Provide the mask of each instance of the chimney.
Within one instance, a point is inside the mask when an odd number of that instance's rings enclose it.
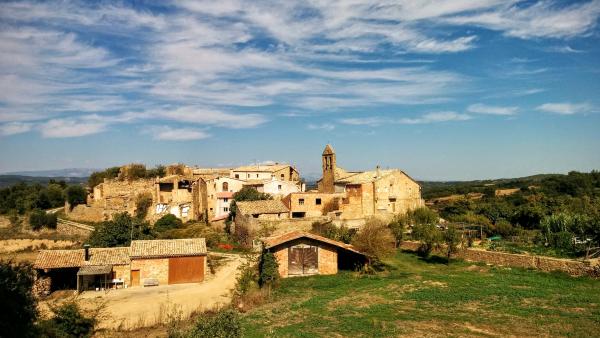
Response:
[[[88,244],[84,244],[84,257],[85,261],[89,261],[89,251],[90,245]]]
[[[380,176],[380,167],[378,164],[376,167],[376,177],[379,178]]]

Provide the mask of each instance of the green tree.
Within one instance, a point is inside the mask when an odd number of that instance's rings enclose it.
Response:
[[[143,193],[145,194],[139,194],[136,199],[136,208],[135,213],[137,218],[141,219],[145,219],[149,209],[152,205],[153,200],[152,199],[152,195],[148,193]]]
[[[54,207],[54,208],[63,206],[65,201],[65,198],[64,189],[61,185],[57,184],[49,184],[47,188],[47,195],[50,203],[50,207]]]
[[[261,287],[267,286],[271,286],[277,282],[280,277],[278,268],[279,266],[277,261],[273,253],[266,250],[262,252],[261,257],[259,263],[259,278],[258,282]]]
[[[411,221],[415,224],[437,224],[439,221],[439,215],[434,211],[426,207],[421,207],[408,212],[408,216]]]
[[[158,219],[154,224],[154,230],[158,231],[159,232],[163,232],[168,230],[180,228],[183,226],[183,222],[173,214],[167,214]]]
[[[34,281],[32,268],[29,264],[16,263],[9,261],[0,261],[0,296],[4,310],[0,312],[0,336],[5,337],[35,337],[37,336],[34,324],[38,316],[36,301],[31,291]]]
[[[367,255],[369,261],[377,260],[381,260],[390,256],[395,252],[395,239],[389,228],[380,219],[372,218],[367,220],[366,224],[357,232],[353,239],[352,243],[358,250]]]
[[[99,184],[103,182],[105,178],[110,179],[117,178],[120,170],[120,167],[110,167],[112,168],[108,168],[103,171],[95,172],[92,173],[88,179],[88,187],[93,190],[94,187]]]
[[[35,209],[30,213],[29,218],[29,223],[32,229],[36,231],[41,229],[42,227],[46,225],[47,222],[46,217],[46,212],[42,210],[38,209]]]
[[[395,245],[397,249],[401,244],[407,227],[410,223],[408,215],[396,215],[388,225],[388,227],[391,231],[395,239]]]
[[[452,255],[459,251],[458,245],[461,243],[461,233],[457,230],[455,226],[451,225],[443,232],[443,239],[446,246],[446,255],[449,262]]]
[[[420,241],[421,243],[418,250],[419,255],[425,257],[429,257],[431,253],[434,249],[438,248],[440,243],[442,239],[441,233],[434,224],[416,224],[412,230],[412,237],[415,239]]]
[[[109,247],[126,246],[130,245],[131,240],[146,239],[151,239],[155,237],[150,228],[148,223],[136,218],[132,218],[128,213],[124,212],[124,213],[115,214],[112,220],[103,222],[98,226],[95,229],[90,236],[89,241],[90,245],[97,247]]]
[[[274,198],[270,195],[271,194],[258,192],[255,188],[246,186],[241,189],[241,190],[233,194],[233,199],[230,204],[230,219],[235,219],[236,214],[237,210],[236,202],[241,201],[270,200]]]
[[[85,189],[82,187],[78,185],[70,185],[66,190],[66,198],[72,208],[79,204],[85,204],[86,202],[87,193]]]
[[[76,303],[72,301],[64,304],[58,307],[51,309],[54,314],[53,318],[44,321],[40,323],[40,327],[44,336],[53,337],[91,337],[93,333],[96,322],[95,318],[84,316]]]
[[[237,338],[242,336],[242,328],[238,314],[235,310],[228,308],[215,311],[209,311],[198,317],[198,319],[194,326],[189,333],[187,337],[202,338]]]

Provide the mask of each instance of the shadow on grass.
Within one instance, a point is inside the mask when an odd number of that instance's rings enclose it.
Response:
[[[443,257],[435,255],[432,255],[428,257],[419,257],[419,259],[427,263],[432,264],[442,264],[447,265],[451,262],[445,257]]]

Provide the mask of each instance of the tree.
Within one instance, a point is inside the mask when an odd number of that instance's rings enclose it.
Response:
[[[93,172],[88,179],[88,187],[93,190],[94,187],[99,184],[103,182],[105,178],[110,179],[118,177],[118,176],[120,169],[119,167],[112,167],[99,172]]]
[[[72,301],[64,304],[58,307],[51,309],[54,314],[53,318],[44,321],[39,324],[41,328],[44,336],[55,337],[90,337],[93,333],[96,322],[95,318],[91,317],[92,318],[85,317],[76,303]]]
[[[67,202],[72,206],[70,207],[74,207],[79,204],[85,204],[86,202],[86,198],[87,194],[85,189],[82,187],[78,185],[70,185],[66,190],[66,196]]]
[[[376,260],[380,260],[391,256],[395,251],[394,245],[395,239],[389,228],[381,220],[374,218],[370,218],[366,223],[357,233],[354,237],[352,243],[358,250],[367,255],[369,260],[375,259]]]
[[[33,274],[33,270],[30,265],[21,263],[17,264],[10,261],[0,261],[0,296],[4,310],[0,312],[0,334],[4,337],[33,337],[37,336],[34,324],[38,316],[36,301],[31,291],[34,281]]]
[[[261,255],[259,263],[259,278],[258,282],[261,287],[270,286],[277,282],[280,277],[278,268],[279,266],[277,261],[275,257],[272,252],[265,250]]]
[[[392,233],[395,239],[395,245],[397,249],[400,246],[403,239],[404,233],[408,224],[409,224],[409,220],[407,215],[396,215],[388,225],[388,227]]]
[[[168,230],[175,229],[179,228],[183,226],[183,222],[173,214],[168,214],[163,216],[158,220],[154,223],[154,228],[156,231],[163,232]]]
[[[242,329],[238,313],[235,310],[226,308],[215,311],[206,312],[200,316],[194,326],[188,334],[189,337],[202,338],[236,338],[242,336]]]
[[[32,229],[36,231],[41,229],[42,227],[46,225],[46,212],[42,210],[38,209],[32,210],[29,216],[29,222]]]
[[[444,242],[446,246],[446,255],[449,263],[451,256],[455,253],[459,251],[458,246],[461,242],[461,233],[457,230],[455,226],[451,225],[444,231],[443,236]]]
[[[137,196],[136,203],[136,209],[135,211],[136,217],[143,220],[146,216],[148,211],[151,206],[153,201],[152,199],[152,195],[148,193],[143,193],[145,194],[140,194]]]
[[[419,255],[423,257],[428,257],[434,249],[438,248],[441,240],[441,234],[434,224],[418,224],[413,227],[412,231],[412,235],[414,239],[419,240],[421,243],[418,250]]]
[[[437,224],[439,221],[439,215],[434,211],[426,207],[421,207],[408,212],[408,217],[416,224]]]
[[[233,194],[233,200],[230,204],[230,219],[235,219],[237,211],[236,201],[247,201],[266,200],[270,200],[274,198],[270,194],[258,192],[255,188],[246,186],[239,191]]]
[[[146,239],[151,239],[155,237],[150,228],[148,223],[140,220],[136,218],[132,218],[128,213],[124,212],[125,213],[114,214],[113,220],[104,222],[97,226],[90,236],[89,242],[92,246],[99,247],[109,247],[126,246],[130,245],[131,240]]]

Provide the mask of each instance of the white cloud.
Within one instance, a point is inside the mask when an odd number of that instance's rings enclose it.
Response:
[[[496,115],[503,115],[505,116],[516,115],[519,109],[518,107],[510,106],[511,107],[501,106],[494,106],[477,103],[472,105],[468,106],[467,111],[473,113],[481,114]]]
[[[387,122],[392,122],[392,120],[390,119],[386,119],[379,117],[366,117],[362,118],[348,118],[340,119],[340,122],[344,124],[351,125],[359,125],[374,126],[378,126],[383,124]]]
[[[546,103],[536,107],[536,110],[562,115],[571,115],[580,113],[584,113],[592,111],[592,106],[588,103],[572,103],[565,102],[561,103]]]
[[[473,117],[467,114],[462,114],[449,111],[447,112],[434,112],[423,114],[422,116],[414,118],[399,118],[401,119],[393,118],[374,117],[354,118],[346,118],[338,120],[342,123],[349,125],[355,125],[378,126],[386,124],[424,124],[445,122],[454,121],[464,121],[469,120]]]
[[[334,125],[330,123],[324,123],[322,124],[310,124],[306,127],[311,130],[321,130],[330,131],[335,129],[335,125]]]
[[[162,127],[154,128],[152,132],[154,138],[158,140],[184,141],[189,140],[196,140],[208,138],[212,135],[203,130],[190,128],[173,128],[165,126],[166,127]]]
[[[0,136],[8,136],[27,132],[31,130],[32,128],[32,123],[12,122],[10,123],[0,124]]]
[[[71,119],[52,119],[38,126],[43,137],[48,138],[66,138],[77,137],[95,134],[104,131],[107,125],[99,122],[83,122]]]

